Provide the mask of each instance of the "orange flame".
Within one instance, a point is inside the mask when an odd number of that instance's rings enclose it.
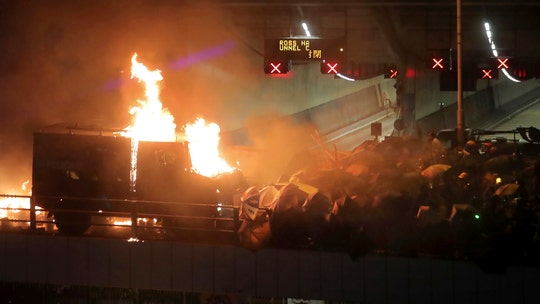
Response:
[[[193,168],[199,174],[210,177],[216,176],[223,173],[232,172],[234,169],[230,166],[220,157],[218,148],[220,139],[219,135],[220,131],[220,127],[214,123],[207,124],[203,118],[199,118],[192,124],[188,124],[184,127],[186,136],[189,143],[190,154]]]
[[[137,78],[139,82],[144,82],[146,87],[145,93],[147,100],[138,100],[140,107],[132,107],[129,114],[133,115],[133,125],[127,128],[124,135],[140,141],[159,141],[166,142],[175,141],[176,137],[175,131],[176,125],[174,122],[174,118],[167,109],[163,109],[161,101],[159,99],[159,83],[163,78],[160,70],[150,71],[144,64],[137,62],[137,54],[134,54],[132,58],[131,78]]]
[[[136,78],[145,83],[146,89],[145,93],[147,100],[138,100],[140,106],[131,108],[130,113],[133,117],[133,125],[126,128],[122,135],[132,138],[132,186],[135,184],[137,172],[136,159],[138,141],[155,141],[172,142],[176,141],[177,137],[175,132],[176,126],[174,122],[174,118],[168,110],[163,108],[162,104],[159,98],[159,83],[163,78],[159,70],[151,71],[141,63],[137,61],[137,53],[132,58],[132,69],[131,67],[132,78]],[[206,124],[204,119],[200,118],[193,124],[189,124],[184,127],[186,137],[189,142],[190,155],[192,162],[192,169],[199,174],[210,177],[216,176],[222,173],[234,171],[224,160],[219,157],[219,152],[218,148],[220,137],[219,138],[220,127],[214,123]]]
[[[29,196],[30,188],[29,190],[30,181],[26,181],[21,185],[21,189],[24,194],[20,196],[17,196],[0,198],[0,218],[2,219],[23,220],[29,218],[30,200]],[[40,213],[41,208],[36,206],[36,215],[41,216],[41,211]]]

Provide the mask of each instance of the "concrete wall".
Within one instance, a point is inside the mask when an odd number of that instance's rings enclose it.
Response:
[[[439,103],[443,102],[446,107],[453,105],[457,102],[457,92],[444,92],[439,91],[439,76],[437,72],[429,71],[416,79],[416,119],[419,120],[440,110]],[[538,87],[538,80],[535,79],[519,83],[514,82],[502,77],[498,80],[489,82],[486,80],[477,80],[477,91],[467,91],[463,93],[463,100],[472,100],[472,96],[480,94],[489,88],[493,89],[493,96],[487,96],[480,97],[486,99],[484,107],[488,106],[490,102],[497,108],[517,98]]]
[[[494,102],[496,107],[502,106],[509,102],[530,91],[539,87],[539,79],[534,79],[519,83],[512,82],[506,79],[503,79],[494,84],[495,90]]]
[[[0,282],[9,282],[52,284],[63,286],[70,285],[201,292],[216,294],[350,301],[365,303],[539,303],[540,291],[536,286],[540,278],[540,268],[509,267],[504,274],[487,274],[471,262],[369,255],[353,260],[346,254],[326,252],[293,251],[270,249],[253,252],[241,247],[186,244],[154,241],[132,243],[122,240],[12,234],[2,234],[0,238]]]
[[[472,128],[484,128],[486,122],[496,115],[498,111],[510,110],[526,103],[537,94],[538,88],[538,80],[534,79],[519,83],[512,82],[506,79],[501,79],[490,83],[483,81],[477,81],[477,91],[473,92],[464,92],[463,99],[464,121],[465,127]],[[426,116],[418,117],[418,115],[416,120],[418,128],[424,132],[432,130],[438,130],[446,128],[455,128],[457,119],[457,107],[456,100],[458,95],[454,92],[445,92],[445,97],[451,96],[451,99],[445,99],[450,102],[445,102],[444,108],[437,108],[433,107],[433,102],[426,102],[425,99],[417,98],[417,113],[421,112]],[[433,110],[431,113],[424,109],[429,107]]]
[[[293,65],[291,72],[283,76],[265,75],[262,70],[262,58],[258,58],[251,67],[252,71],[250,79],[247,75],[238,75],[240,83],[236,79],[224,94],[221,102],[209,101],[217,104],[213,110],[220,109],[219,113],[214,113],[223,129],[227,131],[238,129],[244,127],[246,122],[252,117],[263,116],[269,113],[277,113],[284,116],[291,115],[319,106],[370,87],[377,85],[382,81],[378,78],[353,82],[334,77],[334,75],[321,75],[319,62]],[[207,75],[209,82],[218,81],[214,72]],[[237,92],[233,95],[229,92],[235,87]],[[220,104],[225,103],[229,105],[224,107]],[[386,92],[387,96],[392,96],[390,92]]]
[[[282,132],[282,137],[287,138],[296,134],[293,129],[301,125],[316,129],[322,135],[338,131],[375,113],[385,111],[394,112],[396,103],[396,94],[394,86],[395,79],[385,79],[382,75],[370,79],[358,81],[348,81],[332,75],[321,75],[318,62],[300,65],[294,65],[291,73],[284,77],[268,75],[263,79],[260,93],[266,100],[260,100],[247,107],[229,107],[230,113],[223,113],[223,138],[228,144],[244,146],[253,146],[260,136],[252,132],[255,125],[275,122],[271,117],[288,117],[292,122],[289,127],[289,132]],[[272,128],[269,124],[263,129],[268,132],[265,136],[269,138]],[[306,147],[313,146],[316,142],[312,141]],[[310,133],[303,136],[310,139]]]

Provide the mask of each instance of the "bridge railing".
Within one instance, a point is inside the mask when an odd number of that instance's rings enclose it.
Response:
[[[133,200],[95,199],[72,197],[35,197],[27,195],[0,194],[0,230],[33,233],[60,233],[76,235],[95,235],[111,237],[128,237],[135,240],[139,238],[156,239],[178,239],[192,241],[235,242],[237,230],[239,226],[239,207],[228,204],[215,204]],[[39,201],[44,199],[63,202],[70,207],[55,208],[39,208]],[[99,205],[115,205],[114,211],[86,208],[75,204],[83,201],[87,203],[99,203]]]

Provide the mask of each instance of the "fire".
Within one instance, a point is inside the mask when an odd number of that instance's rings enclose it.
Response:
[[[160,70],[150,71],[144,64],[137,62],[137,53],[132,58],[131,78],[137,78],[139,82],[144,82],[146,87],[145,94],[147,100],[138,100],[140,106],[131,108],[130,113],[133,117],[133,125],[127,128],[125,135],[140,141],[157,141],[166,142],[175,141],[176,137],[175,131],[176,125],[174,122],[174,118],[168,110],[163,108],[162,104],[159,98],[159,83],[163,78]]]
[[[163,78],[160,70],[151,71],[143,64],[137,61],[137,53],[131,59],[132,66],[131,70],[132,78],[137,78],[139,82],[144,82],[146,87],[145,94],[147,100],[138,100],[139,106],[130,109],[130,114],[133,115],[133,125],[126,128],[122,135],[132,138],[132,187],[136,182],[136,160],[138,141],[150,141],[173,142],[177,140],[175,119],[168,110],[164,109],[159,97],[159,83]],[[204,119],[200,118],[193,124],[188,124],[184,127],[185,131],[185,136],[189,143],[189,147],[193,170],[198,173],[205,176],[212,177],[222,173],[234,171],[224,160],[220,158],[218,148],[220,137],[219,138],[220,127],[214,123],[206,124]]]
[[[157,224],[158,220],[155,218],[137,218],[137,225],[140,227],[152,226]],[[130,226],[132,225],[132,221],[131,219],[119,218],[111,218],[111,220],[115,226]]]
[[[19,220],[25,220],[29,218],[30,202],[29,194],[30,190],[29,189],[30,181],[26,181],[22,184],[20,192],[27,193],[22,195],[13,195],[4,197],[0,199],[0,219]],[[41,216],[42,214],[39,210],[42,208],[36,206],[36,215]],[[25,223],[29,226],[29,221]]]
[[[20,197],[7,197],[0,200],[0,218],[19,219],[17,214],[21,212],[21,210],[30,208],[30,202],[28,198]]]
[[[188,140],[192,164],[196,172],[202,175],[212,177],[223,173],[232,172],[233,168],[231,167],[220,157],[218,148],[220,139],[219,135],[220,131],[220,127],[214,123],[207,124],[203,118],[199,118],[192,124],[188,124],[184,127],[187,140]]]
[[[136,182],[136,164],[138,145],[138,141],[150,141],[173,142],[177,139],[175,119],[168,110],[164,109],[159,97],[159,83],[163,78],[159,70],[152,71],[137,60],[137,53],[132,58],[131,78],[135,78],[140,82],[144,82],[146,100],[137,100],[139,105],[130,109],[130,113],[133,117],[132,125],[125,128],[121,135],[132,139],[132,187]],[[189,147],[193,170],[199,174],[211,177],[234,170],[224,160],[220,158],[218,148],[220,127],[214,123],[207,124],[204,119],[200,118],[193,124],[185,125],[185,136],[181,136],[189,141]],[[22,186],[23,195],[12,195],[0,197],[0,220],[10,220],[21,223],[26,226],[30,225],[30,193],[29,186],[31,181],[26,181]],[[39,226],[47,222],[47,213],[40,211],[42,208],[36,206],[36,214]],[[143,218],[137,218],[138,224],[146,227],[157,225],[157,219]],[[131,219],[112,219],[117,226],[131,226]]]

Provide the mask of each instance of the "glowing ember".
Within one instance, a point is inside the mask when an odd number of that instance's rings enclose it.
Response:
[[[115,226],[131,226],[132,222],[132,221],[128,219],[125,219],[121,220],[113,220],[114,227]]]
[[[29,218],[30,201],[29,194],[30,190],[29,189],[30,181],[26,181],[22,184],[21,189],[23,194],[19,196],[16,196],[0,198],[0,218],[4,219],[17,220],[25,220]],[[36,206],[36,214],[37,216],[41,215],[40,208]],[[29,222],[25,223],[29,225]]]
[[[137,221],[137,225],[140,227],[152,226],[156,224],[158,222],[156,218],[148,219],[150,218],[138,218]],[[130,226],[133,224],[132,223],[131,219],[117,218],[111,218],[111,220],[115,226]]]
[[[220,131],[220,127],[214,123],[207,124],[203,118],[198,118],[195,123],[186,125],[185,128],[185,132],[189,145],[190,154],[193,168],[196,172],[202,175],[212,177],[224,173],[233,171],[233,168],[228,165],[219,155],[219,150],[218,148],[220,139],[219,135]]]
[[[20,213],[22,209],[30,209],[30,201],[28,198],[14,197],[8,197],[0,199],[0,218],[19,219],[18,213]]]

